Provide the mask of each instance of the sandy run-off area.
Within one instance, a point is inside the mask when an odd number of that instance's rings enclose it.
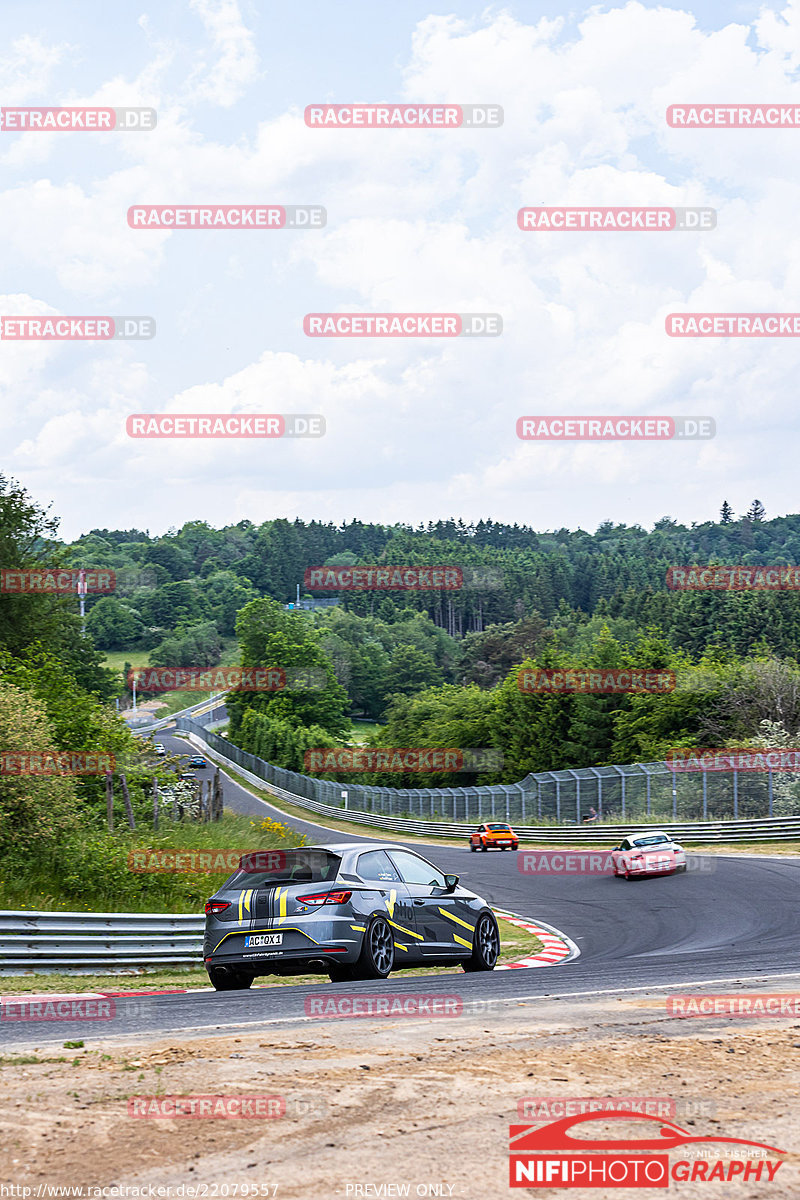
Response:
[[[483,1200],[518,1195],[616,1197],[642,1194],[639,1190],[509,1188],[508,1125],[556,1119],[559,1099],[644,1098],[655,1115],[667,1116],[692,1134],[739,1137],[767,1143],[788,1152],[774,1180],[728,1182],[671,1182],[668,1194],[683,1197],[800,1198],[800,1026],[796,1019],[668,1018],[663,995],[617,999],[536,1000],[485,1005],[457,1016],[317,1019],[271,1024],[240,1035],[200,1036],[88,1040],[82,1049],[62,1049],[60,1043],[6,1050],[0,1074],[0,1181],[31,1189],[30,1198],[53,1196],[53,1185],[80,1187],[73,1195],[100,1196],[91,1186],[119,1188],[104,1195],[182,1197],[278,1196],[279,1200],[326,1200],[341,1197],[445,1196]],[[156,1096],[250,1097],[250,1117],[129,1116],[130,1098]],[[620,1124],[602,1123],[591,1135],[621,1137]]]

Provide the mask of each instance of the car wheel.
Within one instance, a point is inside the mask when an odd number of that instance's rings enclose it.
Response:
[[[469,847],[471,852],[476,852],[477,848],[474,843],[470,842],[470,847]]]
[[[238,990],[249,989],[253,983],[254,975],[232,969],[224,969],[208,967],[207,972],[212,986],[218,991]]]
[[[682,873],[686,872],[687,868],[687,864],[683,864],[676,867],[676,873]]]
[[[483,840],[481,843],[481,851],[485,853],[488,849],[487,843]]]
[[[472,956],[463,962],[465,972],[489,971],[493,970],[498,958],[500,946],[498,926],[492,913],[485,911],[479,916],[474,932]]]
[[[627,866],[624,873],[624,877],[626,881],[632,881],[633,876]]]
[[[513,843],[511,847],[512,851],[517,851],[519,847],[519,843]]]
[[[388,977],[394,965],[395,952],[392,934],[387,922],[382,916],[375,916],[368,926],[363,938],[361,952],[357,961],[352,970],[351,979],[379,979]]]

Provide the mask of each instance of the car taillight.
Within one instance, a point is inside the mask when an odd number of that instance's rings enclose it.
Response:
[[[217,914],[224,911],[231,906],[230,902],[208,900],[205,905],[205,915]]]
[[[297,897],[297,901],[301,903],[314,905],[333,904],[344,904],[350,900],[352,893],[351,891],[331,891],[333,892],[317,893]]]

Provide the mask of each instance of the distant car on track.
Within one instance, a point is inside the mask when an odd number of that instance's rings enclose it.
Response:
[[[165,746],[161,743],[153,743],[153,749],[157,756],[162,757],[166,756],[167,752]]]
[[[498,924],[486,901],[459,884],[458,875],[446,875],[419,854],[395,844],[360,842],[251,852],[242,856],[239,867],[207,902],[203,956],[208,975],[216,991],[249,988],[256,976],[327,973],[333,982],[363,979],[385,979],[392,970],[412,966],[462,965],[466,971],[491,971],[497,962],[500,946]]]
[[[199,754],[197,754],[192,756],[189,760],[188,766],[191,768],[204,768],[208,766],[208,762],[206,758]]]
[[[629,880],[635,877],[686,871],[686,855],[684,849],[665,832],[653,831],[645,834],[637,834],[624,839],[611,853],[614,875]]]
[[[509,849],[516,851],[520,843],[510,824],[498,822],[490,822],[479,825],[476,831],[470,835],[469,843],[471,853],[480,850],[485,852],[489,849],[497,848],[503,850]]]

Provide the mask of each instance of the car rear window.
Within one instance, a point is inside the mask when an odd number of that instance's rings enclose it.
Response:
[[[647,837],[635,839],[633,843],[636,847],[643,847],[668,844],[670,839],[665,836],[661,835],[659,836]]]
[[[510,826],[506,824],[488,824],[486,828],[493,831],[510,831]]]
[[[219,890],[226,891],[239,891],[264,885],[295,882],[317,884],[335,879],[341,861],[341,857],[327,850],[303,849],[290,850],[270,850],[254,851],[242,857],[239,867]]]

